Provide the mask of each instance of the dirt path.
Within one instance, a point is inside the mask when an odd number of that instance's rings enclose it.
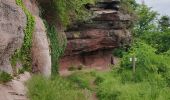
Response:
[[[0,100],[28,100],[27,96],[26,95],[27,88],[25,86],[25,82],[32,76],[27,72],[25,72],[25,73],[18,76],[18,77],[7,83],[2,85],[1,83],[0,86]]]

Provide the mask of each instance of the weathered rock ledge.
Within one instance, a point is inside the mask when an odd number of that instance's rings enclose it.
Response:
[[[130,44],[131,40],[131,34],[129,30],[129,28],[131,24],[131,17],[130,15],[121,13],[119,10],[120,1],[118,0],[99,0],[101,1],[95,4],[97,5],[92,5],[90,4],[86,5],[86,8],[94,12],[95,17],[94,17],[88,22],[81,23],[77,23],[71,26],[66,32],[67,39],[68,41],[67,46],[64,57],[61,59],[60,64],[60,70],[65,70],[69,68],[74,66],[75,67],[84,66],[88,68],[95,68],[104,69],[108,67],[111,64],[112,52],[114,48],[118,48],[120,46],[126,45]]]

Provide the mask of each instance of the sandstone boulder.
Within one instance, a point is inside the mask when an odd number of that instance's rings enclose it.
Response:
[[[24,37],[24,29],[26,25],[26,17],[24,13],[21,8],[17,6],[15,0],[0,0],[0,70],[10,73],[12,73],[12,68],[9,60],[12,55],[14,54],[15,50],[20,48],[22,45]]]
[[[44,75],[46,76],[50,76],[51,74],[51,59],[49,46],[47,38],[45,26],[44,25],[42,19],[39,19],[41,18],[35,16],[35,20],[36,24],[35,26],[35,30],[33,34],[32,52],[32,56],[33,72],[39,72]]]

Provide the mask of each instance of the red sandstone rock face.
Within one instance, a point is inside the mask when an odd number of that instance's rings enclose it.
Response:
[[[95,29],[89,29],[91,30],[87,30],[83,31],[66,33],[67,35],[68,41],[66,50],[65,55],[70,55],[79,54],[85,52],[90,52],[95,51],[101,49],[108,48],[112,48],[117,47],[117,42],[116,44],[117,38],[116,36],[110,36],[112,32],[108,31],[109,30]]]
[[[102,1],[93,6],[89,6],[91,10],[95,12],[95,17],[89,22],[81,23],[73,25],[66,32],[67,39],[68,41],[67,46],[64,57],[61,59],[60,64],[60,70],[65,70],[72,66],[77,67],[82,66],[82,65],[87,67],[88,68],[106,69],[111,63],[113,59],[111,59],[112,57],[112,51],[113,49],[123,45],[127,45],[130,44],[131,40],[131,35],[129,30],[127,29],[130,27],[131,23],[130,19],[131,17],[127,14],[123,14],[117,10],[118,8],[119,0],[102,0]]]
[[[67,56],[63,57],[60,61],[60,66],[61,64],[60,70],[59,68],[60,71],[67,70],[71,67],[80,67],[91,68],[95,68],[99,70],[103,70],[108,69],[110,64],[111,64],[111,51],[107,51],[103,50],[104,51],[94,51],[89,53],[85,53],[77,55]]]

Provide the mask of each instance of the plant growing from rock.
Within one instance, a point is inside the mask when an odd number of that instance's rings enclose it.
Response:
[[[31,70],[31,62],[32,64],[31,58],[31,54],[32,38],[32,34],[34,30],[35,22],[34,17],[32,15],[27,9],[23,3],[23,1],[21,0],[16,0],[17,5],[20,6],[25,13],[27,18],[27,25],[24,31],[25,35],[24,38],[24,42],[21,48],[21,49],[16,50],[15,54],[12,56],[11,61],[13,66],[16,66],[17,61],[21,61],[24,69],[27,70]]]

